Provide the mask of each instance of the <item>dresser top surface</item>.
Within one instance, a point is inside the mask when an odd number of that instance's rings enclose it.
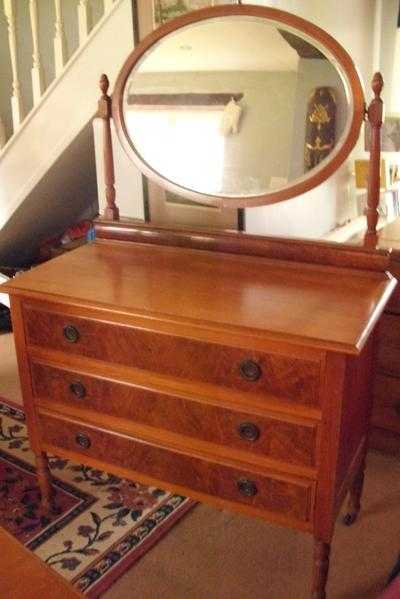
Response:
[[[389,298],[395,283],[385,273],[336,268],[214,252],[140,244],[126,244],[115,242],[103,242],[87,245],[61,256],[19,276],[2,287],[12,294],[69,304],[79,304],[162,320],[220,328],[261,332],[277,339],[288,340],[348,353],[358,353]]]

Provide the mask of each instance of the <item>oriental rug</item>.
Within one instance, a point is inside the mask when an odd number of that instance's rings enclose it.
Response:
[[[50,513],[44,512],[41,506],[39,490],[35,474],[34,457],[29,447],[24,414],[20,407],[0,398],[0,525],[87,596],[92,599],[99,596],[136,561],[148,551],[195,503],[186,497],[116,477],[105,472],[50,455],[50,466],[55,494],[54,507]]]

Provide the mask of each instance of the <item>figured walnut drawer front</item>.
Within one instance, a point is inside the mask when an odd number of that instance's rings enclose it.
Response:
[[[374,382],[373,395],[374,399],[372,419],[373,425],[380,427],[387,428],[395,432],[400,433],[400,378],[382,375],[377,375]]]
[[[379,330],[378,355],[378,368],[380,372],[391,374],[395,376],[400,376],[400,316],[393,314],[383,314]]]
[[[318,405],[318,395],[320,364],[316,361],[300,359],[294,357],[242,349],[144,330],[137,328],[37,310],[29,306],[24,308],[26,333],[28,344],[43,346],[109,362],[121,364],[189,380],[197,380],[228,387],[247,392],[266,393],[298,403],[313,406]]]
[[[74,406],[117,417],[125,418],[131,421],[206,441],[264,455],[270,458],[296,465],[311,467],[315,466],[316,445],[316,424],[300,424],[280,418],[255,415],[242,411],[231,410],[208,403],[204,403],[146,389],[133,385],[107,380],[97,376],[85,375],[32,361],[31,370],[34,394],[50,407],[55,400],[64,404],[68,414],[68,406]]]
[[[55,449],[63,449],[80,453],[84,462],[85,456],[99,460],[105,464],[123,467],[132,471],[152,478],[159,482],[187,488],[189,495],[192,490],[280,514],[286,517],[305,522],[309,521],[312,504],[313,482],[305,480],[275,477],[252,473],[179,453],[145,443],[139,440],[87,426],[75,421],[67,421],[57,417],[41,414],[39,418],[44,443]]]
[[[399,283],[393,293],[386,307],[386,311],[398,314],[400,314],[400,288]],[[400,282],[400,263],[394,261],[391,265],[390,270],[391,274]]]

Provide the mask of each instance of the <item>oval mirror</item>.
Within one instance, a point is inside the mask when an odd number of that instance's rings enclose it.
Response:
[[[364,96],[357,72],[348,54],[334,39],[317,27],[293,15],[270,8],[238,5],[217,7],[195,11],[162,26],[145,39],[129,57],[119,76],[113,98],[113,115],[121,141],[142,172],[169,190],[201,203],[235,208],[273,203],[301,194],[322,182],[344,161],[356,143],[364,113]]]

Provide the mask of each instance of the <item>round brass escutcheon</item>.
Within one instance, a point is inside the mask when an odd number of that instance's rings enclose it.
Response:
[[[240,366],[240,373],[242,377],[248,381],[256,382],[262,375],[262,371],[260,365],[254,361],[249,359],[242,362]]]
[[[254,442],[258,440],[260,436],[260,431],[258,427],[254,423],[248,422],[242,422],[238,427],[238,431],[241,438],[248,441]]]
[[[87,449],[91,446],[91,442],[90,438],[86,435],[82,433],[80,433],[76,435],[75,439],[77,444],[81,447],[85,449]]]
[[[251,497],[255,496],[258,492],[258,490],[255,482],[248,479],[242,478],[237,481],[237,487],[239,491],[242,495],[247,497]]]
[[[84,398],[86,395],[86,389],[84,385],[79,381],[73,381],[69,386],[71,393],[80,399]]]
[[[63,330],[63,334],[65,339],[69,342],[72,343],[76,343],[79,339],[80,335],[78,330],[75,326],[71,325],[66,325]]]

